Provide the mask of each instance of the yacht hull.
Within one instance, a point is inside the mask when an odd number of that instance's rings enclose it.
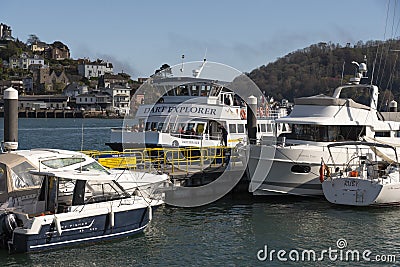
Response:
[[[144,207],[138,209],[116,212],[111,215],[107,213],[99,215],[81,217],[78,219],[70,218],[72,219],[63,218],[58,227],[54,219],[55,215],[49,215],[43,216],[43,219],[38,230],[32,229],[28,229],[16,228],[13,234],[11,241],[8,242],[9,250],[12,253],[34,252],[52,249],[57,249],[65,247],[121,238],[133,235],[143,231],[149,223],[150,219],[149,212],[151,212],[149,208]]]
[[[330,156],[326,147],[316,146],[293,146],[291,147],[269,146],[258,145],[251,148],[249,160],[248,175],[251,181],[257,181],[258,186],[252,190],[254,195],[267,195],[286,194],[304,196],[323,196],[322,187],[319,178],[319,171],[321,164],[321,159],[324,159],[329,166],[331,164],[328,160]],[[339,151],[333,154],[336,163],[347,162],[348,157],[348,153],[340,153]]]
[[[322,185],[324,194],[327,200],[332,203],[336,204],[356,206],[385,205],[398,205],[400,202],[400,183],[389,184],[383,185],[374,180],[370,180],[357,178],[339,178],[335,179],[324,181]]]

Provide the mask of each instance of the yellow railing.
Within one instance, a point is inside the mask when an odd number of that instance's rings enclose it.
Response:
[[[230,161],[233,164],[237,163],[238,157],[232,155],[232,148],[217,146],[219,147],[205,147],[201,148],[197,147],[175,148],[150,148],[128,149],[123,152],[111,151],[81,151],[84,153],[96,159],[101,164],[107,168],[132,169],[139,169],[145,171],[155,170],[172,175],[187,174],[202,171],[208,168],[216,168],[221,167]]]

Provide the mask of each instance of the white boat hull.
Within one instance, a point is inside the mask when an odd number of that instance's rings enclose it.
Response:
[[[292,148],[288,147],[260,146],[253,146],[250,153],[248,175],[252,181],[258,181],[259,186],[252,191],[254,195],[267,195],[286,194],[306,196],[323,196],[321,184],[319,180],[319,170],[321,162],[321,158],[328,159],[329,155],[328,150],[320,146],[301,148],[296,146]],[[304,172],[292,172],[295,165],[305,168]],[[335,156],[337,160],[345,162],[347,158],[337,154]]]
[[[356,206],[383,205],[394,205],[400,203],[400,183],[381,184],[375,180],[371,180],[356,178],[338,178],[331,180],[327,180],[323,182],[322,186],[324,194],[327,200],[332,203],[337,204]]]

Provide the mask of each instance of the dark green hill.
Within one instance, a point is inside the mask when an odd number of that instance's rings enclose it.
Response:
[[[400,65],[399,61],[400,47],[400,40],[389,40],[384,42],[380,41],[369,41],[365,43],[359,42],[353,46],[347,45],[345,48],[337,44],[327,43],[314,44],[309,47],[293,52],[267,65],[262,66],[250,72],[248,75],[259,87],[263,91],[268,95],[278,99],[286,98],[290,101],[297,97],[313,95],[323,93],[331,96],[334,89],[341,84],[342,69],[344,65],[344,84],[354,75],[357,66],[351,63],[353,61],[360,62],[364,62],[364,55],[367,59],[368,71],[368,77],[372,77],[373,65],[375,60],[375,66],[373,83],[380,87],[380,101],[385,103],[387,99],[399,101],[400,93]]]

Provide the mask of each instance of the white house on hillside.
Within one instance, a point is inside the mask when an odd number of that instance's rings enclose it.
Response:
[[[112,105],[115,112],[121,115],[124,115],[129,113],[130,107],[130,95],[132,88],[127,85],[112,84],[109,88],[105,88],[104,90],[108,93],[109,93],[112,98]]]
[[[20,57],[14,56],[13,56],[9,58],[9,62],[10,68],[17,68],[24,69],[28,70],[29,66],[32,65],[44,66],[44,59],[38,55],[29,56],[27,53],[24,53],[19,56]]]
[[[94,62],[90,62],[86,60],[85,60],[80,64],[78,64],[78,71],[79,75],[83,76],[89,79],[93,77],[99,77],[107,73],[113,73],[113,67],[112,63],[108,62],[101,61],[99,60]]]

